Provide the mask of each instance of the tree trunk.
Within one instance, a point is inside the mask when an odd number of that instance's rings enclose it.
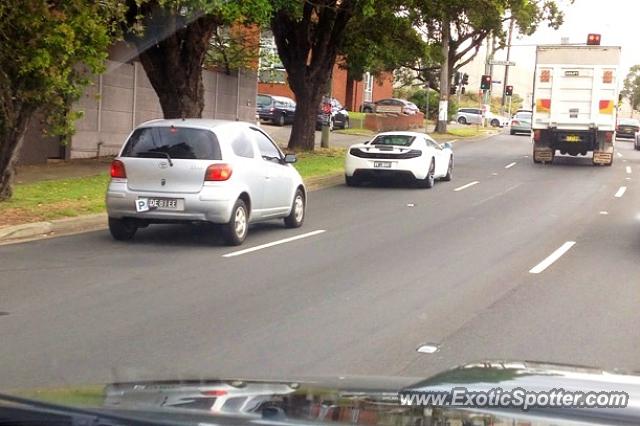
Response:
[[[442,23],[442,49],[443,63],[441,64],[440,85],[440,94],[439,113],[438,120],[435,131],[438,133],[446,133],[448,117],[447,116],[449,92],[449,48],[450,26],[449,21],[445,19]]]
[[[23,111],[16,115],[14,120],[6,116],[0,118],[0,201],[4,201],[10,199],[13,194],[12,187],[15,175],[15,166],[18,159],[18,154],[23,141],[29,119],[31,115],[28,111]]]
[[[272,19],[271,26],[279,55],[286,70],[289,84],[296,97],[297,107],[288,146],[291,150],[313,150],[315,146],[315,126],[316,116],[323,96],[326,92],[339,47],[343,39],[347,23],[352,15],[353,1],[344,0],[335,7],[323,7],[312,2],[305,2],[302,7],[302,15],[301,19],[285,10],[278,11]]]
[[[310,90],[307,92],[303,90],[297,92],[301,95],[296,94],[296,112],[287,148],[293,150],[298,150],[313,151],[315,147],[315,140],[316,118],[318,113],[318,109],[323,97],[323,90],[318,90],[314,91]]]
[[[211,38],[219,23],[216,17],[209,15],[202,16],[188,23],[174,12],[155,6],[144,21],[147,30],[142,38],[137,37],[132,39],[138,51],[139,58],[148,78],[158,97],[163,111],[164,118],[201,118],[204,107],[204,89],[202,73],[205,57]],[[149,3],[144,6],[152,7],[155,3]]]

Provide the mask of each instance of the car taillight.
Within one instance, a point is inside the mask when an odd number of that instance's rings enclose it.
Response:
[[[540,141],[541,135],[541,131],[539,130],[535,130],[533,133],[533,138],[536,142]]]
[[[274,106],[273,108],[272,106],[269,110],[270,112],[274,112],[275,110]]]
[[[218,163],[220,164],[213,164],[208,167],[205,173],[205,181],[226,181],[231,177],[232,173],[232,169],[230,165],[226,164]]]
[[[512,125],[520,125],[520,122],[517,120],[512,120],[511,126]]]
[[[111,178],[119,178],[123,179],[127,177],[125,167],[123,162],[119,160],[113,160],[111,164],[111,168],[110,172]]]

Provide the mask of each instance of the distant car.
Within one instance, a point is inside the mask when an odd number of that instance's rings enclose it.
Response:
[[[262,120],[269,121],[277,125],[281,126],[294,121],[296,108],[296,103],[293,99],[286,97],[263,94],[257,94],[256,111],[261,121]]]
[[[460,108],[457,113],[455,117],[456,121],[461,124],[482,124],[482,110],[479,108]],[[509,119],[505,117],[499,116],[490,112],[486,112],[486,118],[489,124],[493,127],[504,127],[509,124]]]
[[[345,180],[347,185],[355,186],[366,180],[374,178],[403,177],[414,181],[420,187],[429,188],[433,187],[435,180],[440,179],[447,181],[451,180],[453,175],[454,159],[451,145],[447,143],[440,145],[429,136],[423,133],[415,132],[385,132],[377,135],[370,141],[364,143],[353,145],[348,150],[345,161]]]
[[[349,117],[349,112],[340,103],[336,98],[325,98],[319,107],[316,118],[316,129],[320,130],[327,119],[329,120],[328,122],[329,128],[332,132],[336,127],[343,129],[349,128],[350,124]],[[322,110],[325,103],[330,103],[331,112],[327,114]]]
[[[384,112],[385,107],[397,107],[401,113],[409,115],[414,115],[419,112],[419,108],[412,102],[403,99],[395,98],[388,98],[384,99],[381,99],[372,103],[367,103],[363,104],[362,112],[374,113],[372,112]]]
[[[305,217],[306,191],[301,177],[292,165],[296,160],[295,155],[285,155],[265,132],[256,126],[243,122],[201,119],[149,121],[138,126],[130,135],[111,166],[111,177],[106,196],[109,230],[115,240],[127,240],[132,239],[138,228],[157,223],[190,223],[195,222],[221,224],[224,240],[230,245],[240,245],[245,239],[250,223],[272,219],[283,219],[287,227],[300,227]]]
[[[527,111],[523,111],[515,114],[510,123],[510,134],[514,135],[517,133],[531,133],[531,127],[532,113]]]
[[[631,138],[635,139],[637,131],[640,131],[640,121],[636,119],[630,118],[619,118],[616,128],[616,138]]]

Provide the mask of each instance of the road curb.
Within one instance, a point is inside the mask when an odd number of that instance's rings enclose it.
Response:
[[[48,221],[30,223],[0,227],[0,245],[14,244],[36,240],[107,229],[107,213],[99,213],[97,214],[85,215]],[[335,186],[343,182],[344,178],[344,172],[334,174],[309,178],[305,182],[308,191],[315,191]]]

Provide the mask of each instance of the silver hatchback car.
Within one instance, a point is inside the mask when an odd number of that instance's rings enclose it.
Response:
[[[297,160],[293,154],[285,155],[264,131],[250,123],[201,119],[173,120],[155,120],[141,124],[130,135],[111,165],[111,179],[106,196],[110,232],[116,240],[128,240],[134,236],[138,228],[157,223],[209,222],[222,225],[223,237],[228,245],[239,245],[244,241],[250,223],[283,217],[286,227],[300,227],[304,222],[306,203],[306,190],[299,174],[292,164]]]

